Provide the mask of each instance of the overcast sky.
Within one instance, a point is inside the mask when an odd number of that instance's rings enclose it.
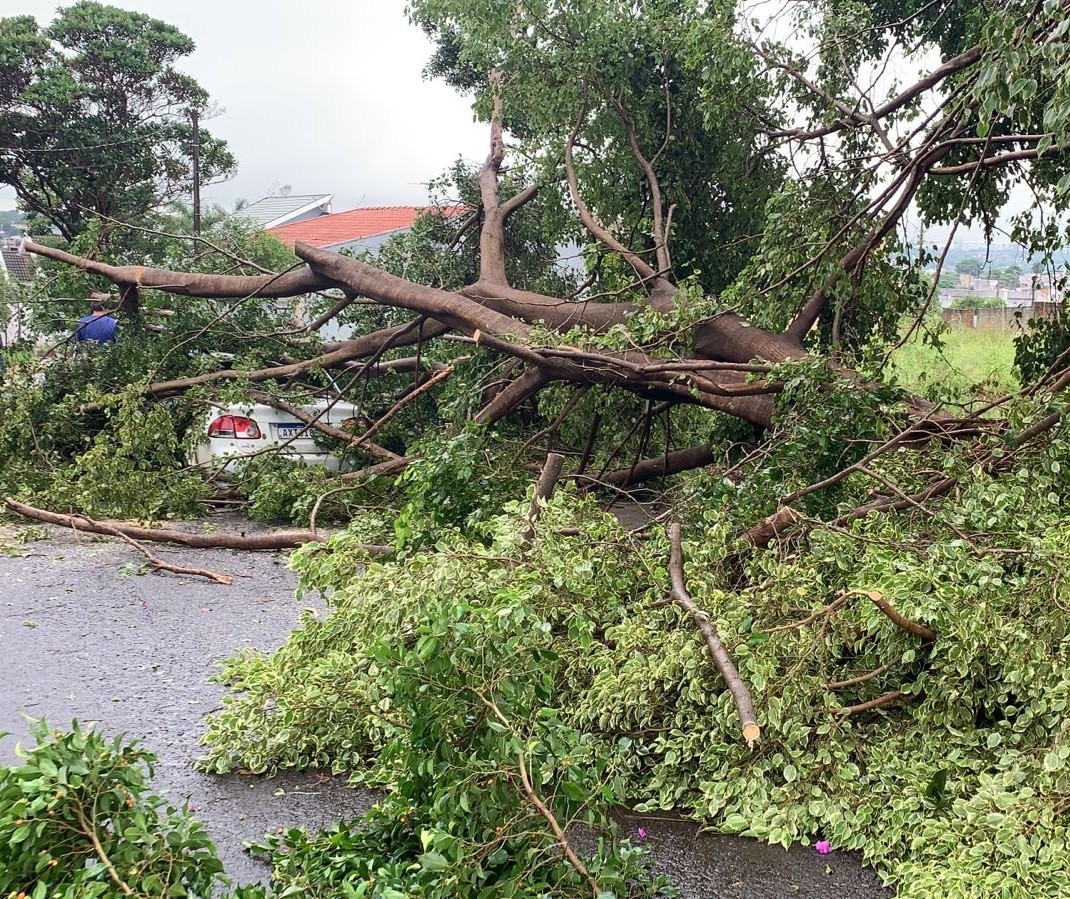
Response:
[[[335,212],[361,205],[419,204],[427,198],[425,183],[443,172],[458,156],[479,161],[486,156],[488,129],[473,122],[469,101],[441,82],[425,80],[421,73],[432,47],[420,30],[407,22],[403,0],[306,0],[284,3],[274,0],[112,0],[110,4],[150,14],[181,29],[195,41],[198,49],[179,66],[198,80],[224,112],[206,125],[214,134],[227,140],[239,163],[233,180],[206,188],[203,199],[229,205],[238,198],[253,201],[288,184],[294,193],[333,193]],[[61,0],[4,0],[2,15],[31,14],[43,25],[53,17]],[[0,189],[0,208],[14,207],[11,189]]]

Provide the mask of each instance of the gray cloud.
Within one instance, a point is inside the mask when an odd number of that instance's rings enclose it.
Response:
[[[403,0],[307,0],[295,4],[274,0],[113,0],[113,4],[152,15],[180,28],[197,42],[197,50],[181,67],[200,81],[224,112],[206,125],[212,132],[228,141],[240,164],[235,180],[207,187],[204,199],[229,205],[238,198],[254,200],[285,184],[295,193],[334,192],[336,211],[356,206],[420,203],[427,197],[424,185],[459,156],[479,160],[486,154],[487,128],[473,122],[469,101],[442,83],[424,80],[421,73],[431,49],[426,37],[406,20]],[[16,0],[17,9],[6,9],[4,15],[31,14],[44,24],[55,14],[59,1]],[[14,206],[12,191],[0,191],[0,209]]]

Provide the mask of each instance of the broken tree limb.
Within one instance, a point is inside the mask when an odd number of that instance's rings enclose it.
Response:
[[[938,636],[936,632],[924,625],[903,616],[889,603],[878,590],[849,590],[845,595],[862,595],[870,599],[879,610],[895,624],[903,630],[914,635],[927,642],[934,642]]]
[[[936,478],[920,490],[911,495],[901,494],[896,498],[884,497],[857,507],[825,523],[825,527],[832,528],[841,527],[874,512],[883,513],[917,507],[929,499],[945,495],[959,483],[955,477],[945,476]],[[807,519],[790,505],[785,505],[776,512],[751,527],[740,536],[741,541],[758,548],[763,548]],[[853,472],[862,471],[870,461],[897,445],[905,445],[911,435],[924,430],[928,417],[912,425],[858,462],[843,469],[831,477],[795,492],[784,499],[786,503],[836,483]],[[1064,412],[1058,411],[1050,414],[1010,438],[1009,443],[1013,448],[1020,448],[1060,424],[1064,416]],[[987,473],[994,474],[999,472],[1009,456],[990,457],[983,467]],[[1070,380],[1057,380],[1052,386],[1053,393],[1064,388]]]
[[[129,287],[161,290],[176,295],[211,298],[282,298],[300,295],[339,286],[304,267],[276,274],[248,276],[190,273],[143,266],[115,266],[81,257],[27,240],[22,244],[25,251],[79,268],[89,273],[104,277],[122,288]]]
[[[80,515],[71,517],[81,523],[81,529],[86,530],[94,526],[105,533],[109,533],[119,538],[142,553],[155,570],[167,571],[172,573],[203,577],[218,583],[229,586],[233,583],[233,577],[205,569],[177,566],[162,560],[154,554],[146,547],[117,528]]]
[[[399,473],[415,460],[416,456],[404,456],[373,465],[357,471],[343,473],[339,476],[339,480],[346,483],[358,482],[382,475],[389,475]]]
[[[547,454],[527,516],[528,524],[521,542],[526,545],[533,539],[535,531],[535,525],[542,508],[550,499],[561,475],[564,459],[563,455],[551,452]]]
[[[7,509],[25,517],[68,528],[113,536],[117,531],[135,540],[176,544],[198,548],[219,548],[257,551],[291,549],[307,543],[324,541],[326,537],[308,530],[281,531],[262,535],[228,534],[199,534],[159,528],[149,528],[112,521],[80,523],[81,517],[52,512],[27,505],[8,498],[4,501]],[[379,555],[394,551],[389,547],[369,545],[368,551]]]
[[[703,467],[712,463],[717,458],[710,445],[701,445],[664,453],[659,456],[639,461],[631,466],[606,473],[599,478],[601,482],[621,487],[625,487],[658,477],[667,476]]]
[[[749,744],[760,738],[760,730],[752,698],[732,659],[724,647],[708,615],[698,608],[686,590],[684,575],[680,523],[673,523],[670,527],[671,554],[669,568],[672,597],[690,616],[705,638],[708,648],[732,695],[742,726],[742,735]]]

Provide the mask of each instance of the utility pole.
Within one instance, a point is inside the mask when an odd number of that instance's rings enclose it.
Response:
[[[192,123],[192,181],[193,203],[193,231],[195,236],[199,237],[201,233],[200,167],[200,148],[199,117],[198,108],[194,107],[189,110]]]

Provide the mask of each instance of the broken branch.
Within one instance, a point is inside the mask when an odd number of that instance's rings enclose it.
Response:
[[[705,638],[708,648],[732,695],[742,726],[742,736],[750,744],[759,738],[760,730],[752,698],[733,661],[724,647],[708,615],[699,609],[687,592],[684,577],[681,538],[681,525],[673,522],[669,531],[671,546],[669,569],[673,599],[688,613]]]

